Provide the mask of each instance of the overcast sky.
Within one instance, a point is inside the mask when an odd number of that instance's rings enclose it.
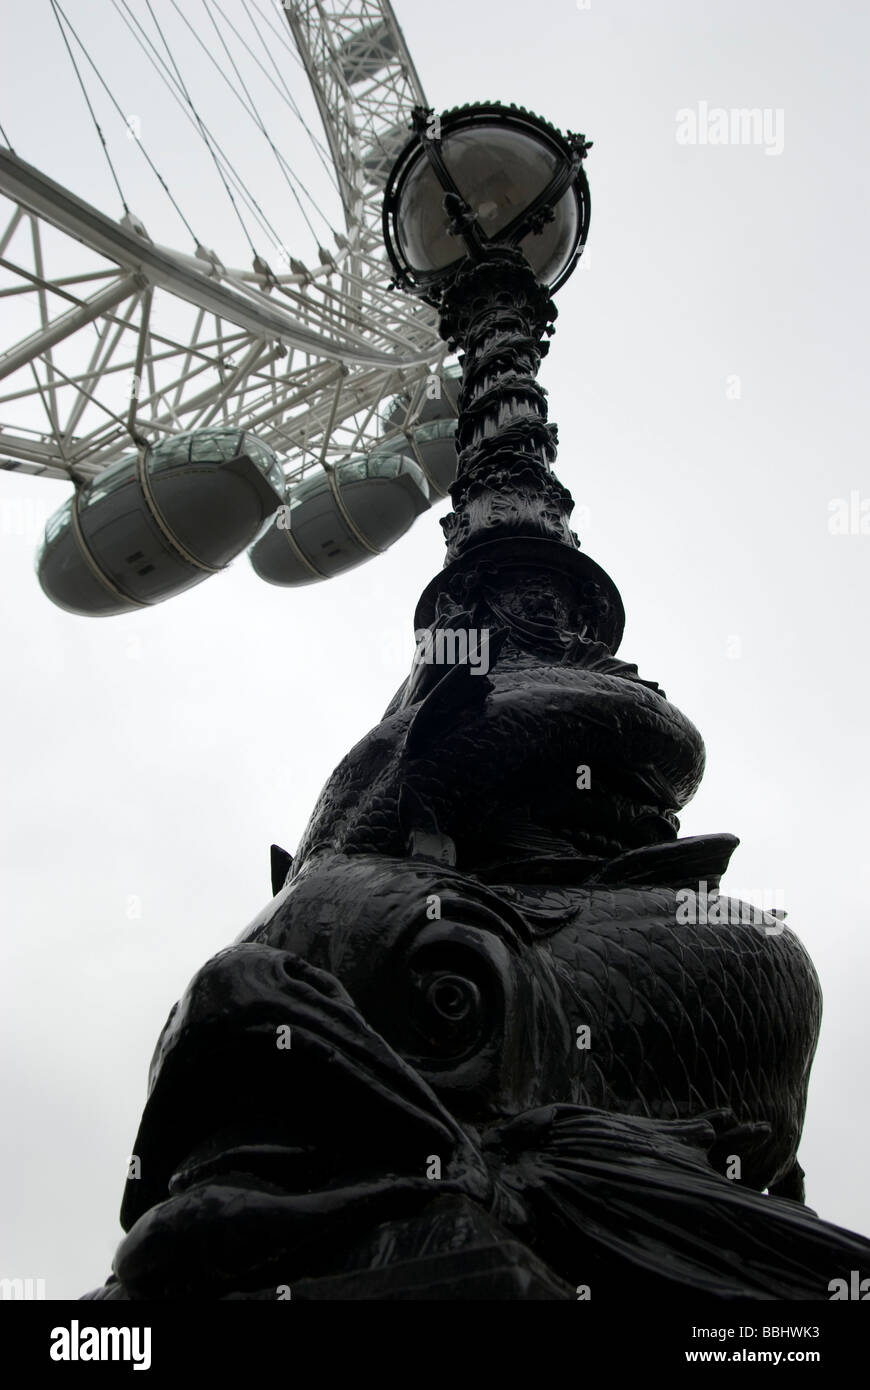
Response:
[[[709,749],[706,782],[682,818],[682,834],[732,831],[742,838],[724,887],[781,895],[821,977],[826,1005],[801,1154],[810,1205],[830,1220],[870,1235],[866,1082],[870,949],[867,832],[867,614],[870,535],[831,533],[837,499],[870,499],[867,457],[867,10],[856,0],[731,0],[713,5],[702,0],[536,0],[399,0],[397,11],[431,104],[441,108],[477,99],[513,100],[595,140],[588,164],[593,206],[588,262],[561,291],[559,326],[543,376],[560,434],[559,474],[576,497],[582,544],[619,585],[629,617],[621,650],[699,726]],[[0,1275],[45,1278],[49,1298],[73,1297],[103,1281],[120,1233],[117,1214],[153,1046],[171,1005],[203,961],[234,938],[269,897],[269,843],[295,848],[322,783],[343,754],[375,723],[409,666],[415,598],[444,559],[436,513],[427,513],[390,553],[338,580],[293,594],[259,582],[243,556],[229,571],[150,611],[95,621],[64,614],[43,597],[33,574],[34,524],[70,495],[67,484],[0,473],[3,766],[3,867]],[[18,152],[115,217],[116,198],[45,0],[26,7],[3,0],[0,118]],[[219,253],[232,264],[245,249],[200,147],[170,140],[174,117],[144,85],[108,0],[69,0],[66,9],[112,74]],[[136,170],[128,141],[136,210],[156,238],[189,250],[156,183]],[[756,108],[768,114],[759,143],[710,143],[724,128],[716,109]],[[275,132],[294,167],[314,168],[305,134],[290,122]],[[266,160],[251,141],[250,172],[276,194]],[[315,256],[314,238],[286,219],[302,259]],[[205,74],[206,59],[190,51],[191,78]],[[300,70],[288,61],[288,81],[303,94]]]

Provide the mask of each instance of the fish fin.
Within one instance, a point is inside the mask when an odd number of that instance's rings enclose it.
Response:
[[[608,862],[594,878],[594,882],[623,884],[635,882],[646,884],[664,884],[676,888],[695,885],[703,879],[713,888],[718,888],[719,882],[739,841],[736,836],[726,833],[685,837],[668,842],[645,846],[626,851]]]
[[[851,1270],[870,1266],[870,1240],[821,1220],[790,1195],[765,1195],[715,1171],[706,1155],[728,1132],[727,1116],[714,1113],[688,1121],[668,1121],[558,1104],[526,1113],[502,1126],[489,1138],[488,1147],[497,1146],[512,1192],[519,1192],[531,1211],[537,1234],[536,1249],[554,1269],[575,1255],[580,1240],[596,1263],[599,1286],[621,1292],[630,1287],[649,1289],[668,1284],[704,1295],[761,1299],[826,1299],[832,1275],[849,1279]],[[756,1126],[749,1125],[749,1140],[756,1139]]]
[[[277,894],[284,885],[294,859],[290,853],[274,843],[270,849],[271,884],[273,896]]]

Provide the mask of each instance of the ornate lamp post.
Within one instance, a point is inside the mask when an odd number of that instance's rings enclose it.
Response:
[[[457,443],[459,462],[457,479],[450,491],[455,510],[445,523],[450,571],[426,591],[418,616],[427,624],[448,580],[469,567],[460,558],[474,548],[474,560],[501,566],[518,560],[556,570],[589,590],[591,629],[616,649],[624,620],[619,594],[603,571],[577,552],[578,543],[567,522],[574,502],[550,469],[556,455],[556,428],[547,423],[546,397],[536,378],[557,313],[550,295],[567,280],[581,255],[589,228],[590,196],[583,163],[590,145],[582,135],[565,135],[530,113],[511,107],[491,104],[465,107],[439,117],[419,107],[414,113],[415,136],[395,163],[384,199],[384,236],[399,286],[439,307],[441,336],[464,353]]]
[[[421,107],[413,112],[414,137],[399,155],[388,182],[384,202],[384,236],[398,286],[438,307],[442,337],[462,352],[463,375],[457,433],[458,472],[450,492],[454,510],[443,522],[447,543],[446,567],[423,592],[415,617],[416,632],[454,626],[471,610],[470,628],[500,635],[510,626],[516,639],[520,621],[545,649],[560,653],[567,644],[598,642],[611,655],[617,650],[625,623],[621,597],[609,576],[584,553],[569,524],[574,499],[552,472],[558,439],[537,374],[558,314],[551,296],[573,272],[585,245],[590,223],[590,193],[583,163],[592,144],[582,135],[564,135],[542,119],[516,107],[489,104],[466,106],[438,117]],[[421,671],[405,696],[417,699],[438,673]]]
[[[391,1299],[576,1299],[581,1288],[602,1302],[681,1296],[820,1299],[870,1263],[870,1243],[806,1212],[797,1150],[820,1015],[819,984],[804,948],[778,918],[718,895],[718,882],[738,841],[725,834],[680,838],[677,814],[699,786],[705,754],[699,732],[654,683],[616,657],[624,609],[611,579],[581,552],[568,523],[572,499],[551,472],[557,440],[536,375],[556,313],[549,294],[571,274],[590,220],[583,137],[565,137],[528,113],[492,105],[414,117],[415,138],[399,157],[385,196],[385,233],[398,284],[439,306],[443,336],[462,351],[458,468],[446,530],[448,562],[420,597],[415,627],[457,638],[433,663],[417,663],[377,726],[348,753],[326,784],[296,854],[276,863],[276,895],[234,945],[203,966],[170,1016],[155,1053],[148,1101],[134,1148],[142,1170],[128,1182],[121,1215],[126,1234],[100,1298]]]

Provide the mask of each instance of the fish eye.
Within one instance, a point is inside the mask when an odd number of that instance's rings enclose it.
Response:
[[[435,1015],[448,1021],[458,1022],[466,1018],[471,1013],[479,1008],[480,994],[474,982],[446,972],[437,972],[422,982],[426,1004]]]
[[[479,986],[474,980],[448,969],[428,970],[413,972],[409,1000],[409,1022],[422,1043],[442,1057],[463,1052],[477,1040],[483,1015],[483,1003]]]
[[[382,952],[359,947],[354,958],[355,977],[339,974],[366,1020],[405,1061],[422,1070],[433,1084],[471,1086],[470,1067],[486,1067],[491,1053],[499,1054],[509,1005],[515,991],[515,935],[489,907],[468,898],[450,902],[445,895],[442,901],[445,915],[421,924],[419,919],[407,921],[397,935],[383,944]]]
[[[406,959],[406,970],[401,1002],[405,1050],[421,1061],[458,1062],[483,1047],[489,1038],[502,994],[498,972],[493,961],[467,940],[459,940],[451,934],[437,941],[428,933]]]

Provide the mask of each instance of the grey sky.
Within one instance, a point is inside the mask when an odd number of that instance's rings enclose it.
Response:
[[[725,888],[779,891],[821,977],[826,1006],[802,1151],[810,1204],[829,1220],[870,1234],[866,1163],[870,1124],[863,1087],[870,952],[866,795],[868,760],[866,615],[870,534],[830,534],[830,502],[870,496],[867,460],[866,92],[867,12],[860,4],[741,0],[727,4],[489,0],[398,0],[396,8],[430,100],[440,108],[477,99],[513,100],[595,140],[588,164],[593,206],[588,261],[560,293],[558,331],[543,375],[560,433],[559,474],[575,495],[582,544],[619,584],[629,617],[621,652],[697,723],[708,745],[708,776],[681,823],[684,835],[729,830],[742,837]],[[120,1232],[116,1218],[154,1042],[170,1007],[200,963],[236,936],[269,896],[268,846],[274,839],[293,851],[324,779],[342,755],[377,719],[408,668],[415,598],[444,558],[437,516],[429,512],[389,554],[336,581],[293,594],[260,583],[246,562],[150,612],[93,621],[59,612],[41,594],[31,568],[35,537],[25,524],[28,498],[47,511],[69,495],[67,485],[0,473],[4,751],[0,1274],[46,1278],[48,1297],[72,1297],[103,1281]],[[4,0],[0,117],[19,153],[115,216],[119,207],[44,0],[26,8]],[[153,92],[143,97],[105,0],[69,0],[68,12],[110,63],[126,103],[219,252],[240,262],[246,251],[200,147],[173,143],[174,118]],[[766,109],[783,145],[678,143],[679,111],[708,122],[711,109]],[[189,249],[153,179],[130,171],[136,210],[158,239]],[[314,182],[318,178],[303,132],[290,121],[274,137]],[[251,174],[278,197],[270,163],[251,140]],[[311,259],[315,241],[287,212],[288,240]]]

